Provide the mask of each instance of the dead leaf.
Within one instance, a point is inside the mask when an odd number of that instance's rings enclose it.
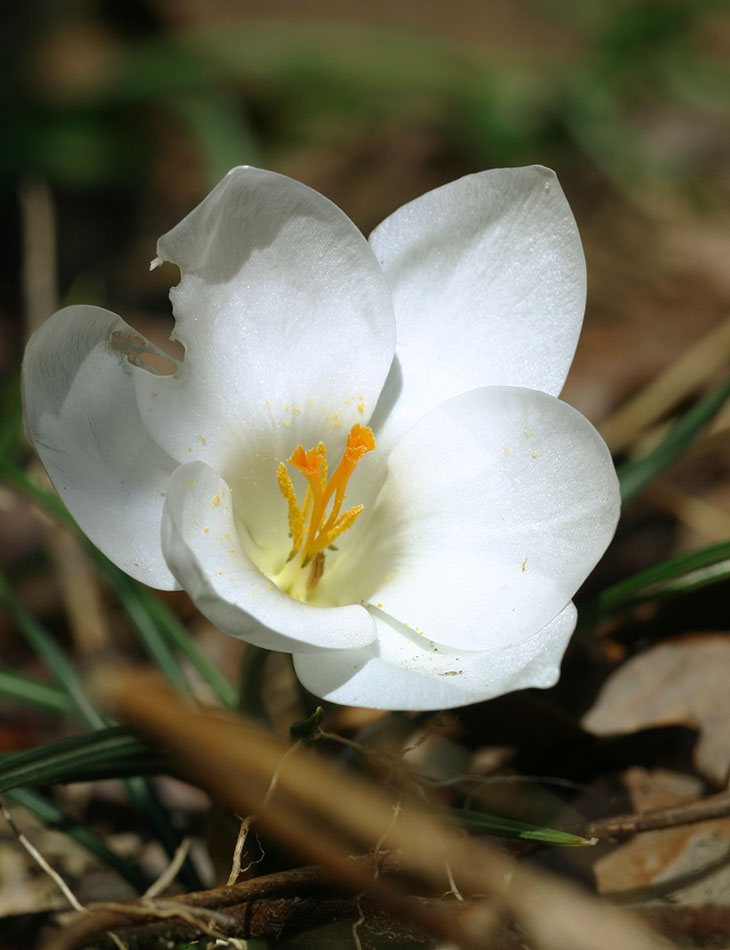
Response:
[[[695,753],[695,764],[699,774],[720,786],[725,786],[730,768],[730,693],[726,687],[730,664],[730,634],[697,634],[671,639],[652,647],[626,662],[607,680],[594,705],[583,718],[582,725],[595,735],[603,736],[634,732],[645,728],[666,725],[684,725],[700,730]]]
[[[730,866],[729,862],[730,818],[721,818],[673,828],[644,832],[597,860],[593,868],[599,893],[630,901],[669,900],[674,904],[727,906],[730,901]],[[663,770],[650,770],[634,767],[623,773],[622,779],[634,810],[643,811],[687,803],[702,796],[702,784],[697,778]]]

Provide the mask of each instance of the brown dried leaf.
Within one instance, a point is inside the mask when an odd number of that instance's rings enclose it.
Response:
[[[730,818],[721,818],[678,827],[644,832],[597,860],[594,865],[594,872],[599,893],[636,901],[671,899],[672,903],[726,907],[730,901],[730,867],[727,862],[730,836]],[[702,796],[701,783],[696,778],[668,771],[633,768],[623,774],[622,778],[634,809],[638,812],[687,803]]]
[[[608,680],[601,691],[596,702],[583,719],[583,726],[593,734],[601,736],[633,732],[641,729],[665,725],[683,725],[698,729],[700,734],[695,751],[695,765],[700,774],[721,786],[725,786],[730,766],[730,693],[727,688],[727,672],[730,667],[730,634],[702,634],[679,637],[652,647],[623,664]]]

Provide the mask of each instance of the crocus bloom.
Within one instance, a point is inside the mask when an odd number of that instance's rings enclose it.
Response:
[[[159,241],[154,265],[174,261],[183,275],[170,294],[185,358],[172,375],[156,375],[142,357],[156,349],[114,314],[92,306],[70,306],[52,317],[28,345],[22,377],[27,430],[60,496],[87,535],[122,569],[153,588],[185,588],[200,610],[222,631],[262,647],[293,653],[297,675],[315,695],[341,703],[393,709],[434,709],[471,703],[523,687],[552,685],[577,616],[570,599],[602,554],[615,529],[619,505],[616,477],[604,442],[581,414],[558,399],[579,335],[585,300],[585,265],[574,219],[553,173],[541,167],[486,171],[439,188],[395,211],[366,241],[342,211],[308,187],[275,173],[245,167],[233,169],[202,203]]]

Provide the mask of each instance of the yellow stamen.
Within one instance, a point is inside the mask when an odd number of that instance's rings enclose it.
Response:
[[[288,516],[292,546],[289,558],[293,557],[301,546],[303,538],[304,518],[303,513],[298,504],[291,479],[284,463],[280,463],[277,472],[277,480],[280,491],[288,503]]]
[[[329,530],[320,532],[317,539],[316,546],[319,552],[330,546],[339,535],[343,533],[351,527],[364,509],[364,505],[356,505],[341,515]]]
[[[342,458],[329,479],[325,444],[321,442],[314,449],[306,450],[299,444],[287,462],[305,476],[308,484],[302,505],[298,504],[290,477],[283,462],[277,468],[277,479],[280,491],[287,501],[290,533],[294,543],[288,560],[298,554],[298,567],[304,567],[314,560],[307,583],[307,590],[315,589],[324,569],[325,550],[341,534],[352,526],[364,508],[359,504],[340,514],[348,482],[360,459],[375,448],[375,439],[370,428],[355,424],[350,431]]]
[[[326,488],[328,472],[326,448],[324,442],[320,441],[316,448],[317,452],[321,459],[320,466],[320,474],[321,484],[323,489]]]

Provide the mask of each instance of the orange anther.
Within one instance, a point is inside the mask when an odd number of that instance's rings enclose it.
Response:
[[[349,461],[356,462],[360,460],[367,452],[374,450],[375,446],[375,440],[371,429],[366,426],[364,427],[356,423],[352,428],[347,438],[347,446],[345,451],[345,455]]]
[[[307,477],[318,475],[321,460],[320,456],[316,449],[305,451],[302,445],[299,444],[288,461],[294,467]]]

